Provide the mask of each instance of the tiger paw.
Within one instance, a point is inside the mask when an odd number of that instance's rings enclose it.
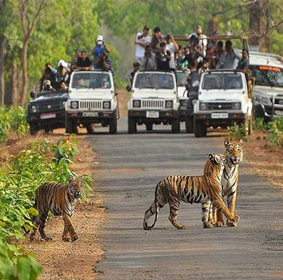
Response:
[[[221,221],[217,221],[215,224],[216,227],[223,227],[224,225],[225,224]]]
[[[228,220],[227,222],[227,226],[232,227],[236,227],[237,226],[237,222],[235,221]]]
[[[40,241],[51,241],[52,239],[53,238],[46,236],[42,236],[44,237],[41,237]]]
[[[71,242],[73,242],[77,240],[78,240],[78,236],[76,234],[71,237]]]
[[[62,240],[66,242],[70,242],[72,240],[67,236],[62,236]]]
[[[210,222],[204,222],[203,224],[203,228],[212,228],[213,226],[214,225]]]
[[[179,225],[178,227],[176,226],[178,229],[185,229],[186,228],[185,225]]]
[[[234,218],[231,220],[237,223],[240,219],[241,218],[237,215],[234,215]]]

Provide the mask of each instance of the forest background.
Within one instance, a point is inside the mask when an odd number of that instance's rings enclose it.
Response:
[[[41,78],[45,64],[49,62],[56,68],[60,59],[70,62],[74,59],[76,48],[86,50],[91,58],[91,51],[95,44],[97,35],[102,34],[106,43],[111,49],[110,57],[113,63],[117,84],[120,88],[125,85],[135,57],[135,37],[137,32],[141,31],[145,24],[149,25],[152,30],[156,26],[160,26],[163,34],[171,33],[175,36],[186,36],[194,32],[196,25],[202,25],[204,34],[211,36],[215,30],[222,35],[230,35],[249,36],[249,45],[258,45],[261,51],[270,52],[283,55],[283,11],[282,0],[137,0],[0,0],[0,105],[20,105],[24,107],[28,100],[28,93]]]

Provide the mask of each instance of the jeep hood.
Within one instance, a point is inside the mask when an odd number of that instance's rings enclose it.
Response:
[[[230,90],[210,90],[208,91],[202,90],[200,94],[198,95],[198,99],[201,101],[215,101],[213,102],[222,101],[230,101],[239,100],[243,98],[245,96],[243,92],[243,91],[236,90],[238,91]]]
[[[175,96],[175,92],[171,90],[170,91],[161,89],[159,90],[154,89],[152,90],[142,90],[144,91],[135,90],[132,93],[132,98],[135,99],[162,99],[166,98],[173,99]]]
[[[112,98],[113,93],[112,90],[106,89],[108,90],[90,89],[75,89],[77,90],[72,89],[69,93],[69,96],[72,100],[73,98],[86,99],[107,99]]]

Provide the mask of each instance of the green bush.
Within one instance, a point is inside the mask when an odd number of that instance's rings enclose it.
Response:
[[[265,131],[267,129],[267,125],[263,118],[257,118],[253,124],[253,129],[256,130]]]
[[[277,119],[275,119],[267,124],[267,136],[266,138],[267,146],[271,148],[279,148],[283,146],[283,119],[279,118]]]
[[[70,175],[78,177],[70,168],[70,163],[74,161],[74,156],[78,153],[77,144],[77,140],[72,134],[67,137],[59,140],[56,145],[51,145],[48,140],[34,142],[29,149],[21,151],[17,156],[13,157],[6,167],[0,170],[0,269],[0,279],[35,279],[40,271],[40,267],[32,255],[26,253],[11,243],[12,241],[24,238],[24,233],[23,228],[29,230],[33,230],[32,217],[38,213],[34,206],[35,189],[45,182],[58,182],[64,184],[68,183],[68,179]],[[86,174],[86,194],[91,188],[91,177]],[[30,277],[22,276],[24,275],[30,275]]]
[[[10,131],[15,131],[18,135],[22,135],[26,133],[28,130],[28,124],[26,121],[26,113],[24,109],[20,107],[12,107],[0,106],[0,144],[6,143],[7,139],[8,141],[7,136]]]
[[[247,139],[245,132],[245,127],[243,123],[242,122],[239,126],[237,123],[234,123],[234,125],[230,127],[228,127],[229,137],[229,139],[233,140],[237,140],[242,139],[245,141],[248,141],[248,137]]]

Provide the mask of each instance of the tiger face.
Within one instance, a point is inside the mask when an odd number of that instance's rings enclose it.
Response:
[[[227,140],[224,143],[225,149],[226,147],[225,156],[226,154],[228,164],[230,163],[233,165],[239,165],[239,164],[243,159],[243,142],[244,141],[240,140],[237,142],[231,142]]]
[[[74,180],[69,183],[69,192],[73,198],[77,199],[81,198],[81,197],[83,193],[84,185],[85,185],[84,181],[79,178],[79,179]]]
[[[226,156],[222,154],[209,154],[209,158],[210,162],[214,165],[219,165],[220,169],[222,166],[223,168],[226,162]]]

